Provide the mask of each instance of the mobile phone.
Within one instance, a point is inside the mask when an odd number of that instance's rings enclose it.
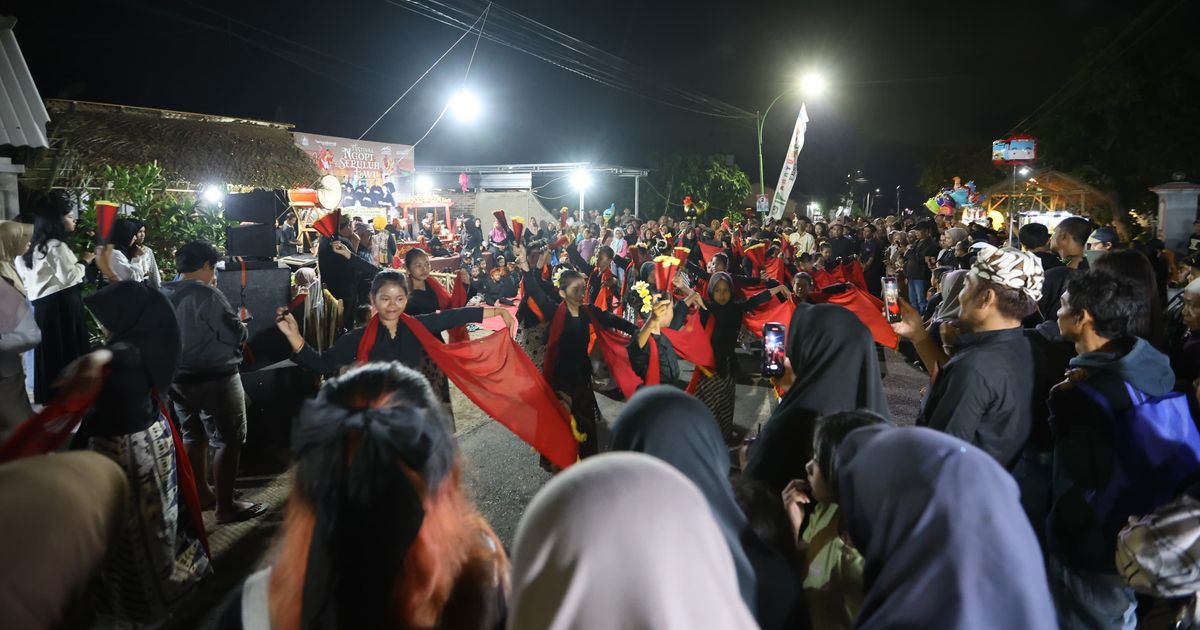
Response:
[[[902,320],[899,301],[899,288],[897,278],[893,276],[886,276],[882,278],[883,292],[883,298],[885,306],[886,318],[889,323],[896,323]]]
[[[763,328],[764,347],[761,370],[761,374],[766,377],[776,377],[784,374],[784,366],[786,330],[784,324],[776,322],[767,322]]]

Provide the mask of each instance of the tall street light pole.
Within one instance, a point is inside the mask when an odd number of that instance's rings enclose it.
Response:
[[[765,183],[763,149],[763,135],[766,118],[770,111],[777,102],[785,96],[797,91],[802,91],[808,94],[815,95],[823,91],[825,84],[823,77],[815,73],[810,73],[804,77],[800,85],[791,87],[775,97],[764,111],[756,113],[757,148],[760,189],[760,194],[765,194]]]

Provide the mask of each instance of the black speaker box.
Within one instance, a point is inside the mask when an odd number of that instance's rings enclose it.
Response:
[[[276,217],[287,208],[278,191],[268,190],[256,190],[251,192],[231,194],[225,197],[223,208],[223,213],[225,218],[232,221],[275,225]]]
[[[236,257],[270,259],[276,257],[276,232],[274,224],[262,224],[246,225],[226,228],[226,252],[229,257]]]
[[[275,328],[275,315],[276,309],[287,305],[290,299],[290,289],[291,271],[285,267],[271,269],[248,269],[246,273],[245,305],[251,317],[247,324],[248,332],[252,338],[263,331]],[[217,287],[224,295],[236,312],[242,303],[241,272],[239,267],[227,265],[225,270],[218,274]]]

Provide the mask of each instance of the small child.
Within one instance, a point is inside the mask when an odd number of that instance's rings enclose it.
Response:
[[[797,547],[803,555],[804,567],[803,586],[808,603],[813,627],[825,629],[851,629],[863,603],[863,558],[841,531],[837,489],[837,451],[846,436],[855,429],[883,422],[883,418],[868,411],[851,411],[827,415],[818,419],[815,431],[813,457],[807,464],[807,480],[793,480],[783,492],[784,504],[797,536]],[[805,515],[805,506],[812,506],[811,513]]]

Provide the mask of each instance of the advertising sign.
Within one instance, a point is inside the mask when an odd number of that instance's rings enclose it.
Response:
[[[296,145],[312,157],[320,173],[334,175],[342,185],[342,208],[394,207],[399,199],[413,194],[415,166],[413,147],[408,145],[380,143],[317,135],[297,132],[293,134]]]

